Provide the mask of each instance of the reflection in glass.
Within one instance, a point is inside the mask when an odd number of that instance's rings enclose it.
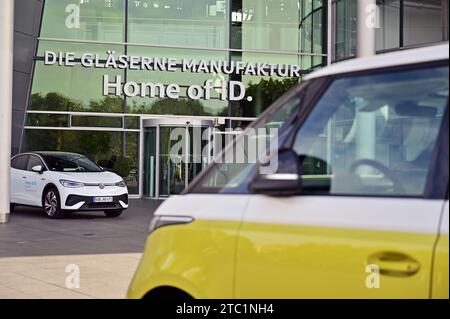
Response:
[[[129,41],[135,43],[141,43],[159,45],[169,45],[193,47],[216,48],[228,48],[228,32],[229,16],[228,12],[229,0],[216,1],[204,0],[163,0],[151,3],[142,1],[129,1]]]
[[[69,118],[67,115],[49,114],[39,114],[29,113],[26,117],[26,126],[49,127],[67,127],[69,122]]]
[[[85,1],[63,0],[46,0],[43,16],[40,37],[81,40],[109,41],[122,42],[125,40],[124,34],[125,26],[125,0],[93,0]]]
[[[122,118],[120,117],[86,116],[72,116],[72,120],[71,125],[74,127],[91,127],[112,128],[123,128]]]
[[[413,1],[405,1],[404,22],[404,45],[407,46],[438,42],[446,40],[443,33],[446,27],[448,32],[448,0],[423,0],[419,1],[415,0]],[[445,1],[447,7],[445,11]]]
[[[171,140],[171,133],[175,130],[180,130],[180,128],[174,127],[160,127],[160,139],[159,144],[160,150],[159,163],[160,161],[159,184],[159,197],[167,197],[172,195],[179,194],[186,188],[186,154],[181,153],[177,154],[171,153],[172,148],[181,140]],[[180,139],[185,141],[185,135]],[[177,161],[171,160],[175,158],[179,159]],[[181,149],[185,151],[185,148]]]
[[[380,15],[380,28],[376,29],[376,50],[386,50],[400,47],[400,0],[383,0],[381,1],[377,1],[378,6]]]
[[[36,62],[35,73],[33,82],[32,95],[30,99],[29,109],[34,110],[66,111],[116,113],[124,113],[124,100],[120,97],[109,96],[105,97],[102,95],[103,91],[103,75],[107,74],[111,77],[119,75],[123,75],[123,71],[110,69],[87,69],[78,64],[73,67],[48,66],[43,64],[43,62]]]
[[[335,60],[339,60],[356,56],[357,26],[357,0],[336,0],[335,5],[336,18],[335,25]]]
[[[376,47],[377,51],[381,51],[444,41],[448,41],[448,0],[407,1],[395,0],[377,0],[378,11],[379,15],[379,28],[375,29],[376,37]],[[357,27],[356,23],[357,17],[357,0],[334,0],[335,18],[335,60],[339,60],[356,56],[356,51]]]
[[[278,78],[247,76],[243,76],[243,80],[247,88],[247,96],[253,97],[252,102],[245,99],[239,103],[232,103],[232,116],[239,117],[257,117],[261,114],[277,100],[300,82],[298,78]]]
[[[297,135],[294,149],[303,161],[303,191],[307,193],[339,195],[400,196],[422,196],[438,134],[448,103],[448,70],[448,66],[429,69],[411,70],[336,80],[321,99],[300,129]]]
[[[203,86],[207,80],[213,80],[217,87],[221,86],[222,81],[227,81],[228,75],[184,72],[165,72],[155,71],[151,72],[145,71],[128,71],[128,80],[140,83],[160,83],[164,85],[177,84],[180,86],[180,99],[176,100],[167,98],[156,98],[144,97],[146,98],[136,97],[127,99],[127,113],[154,114],[187,115],[203,116],[227,115],[228,102],[220,100],[220,88],[211,90],[211,100],[201,99],[197,101],[188,99],[186,91],[189,86],[194,85],[198,85]]]

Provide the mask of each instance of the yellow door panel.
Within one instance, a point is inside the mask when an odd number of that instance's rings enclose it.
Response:
[[[436,239],[435,235],[323,227],[315,227],[296,225],[278,225],[248,222],[243,224],[238,243],[238,259],[236,277],[236,298],[429,298],[430,273],[432,257],[432,246]],[[370,266],[374,261],[381,265]],[[377,276],[378,269],[382,273]]]
[[[433,274],[432,297],[439,299],[449,299],[449,235],[445,235],[440,237],[438,244],[436,248],[434,268]]]
[[[145,251],[128,293],[128,298],[142,298],[151,290],[161,286],[169,286],[180,289],[196,298],[233,298],[234,265],[237,233],[239,222],[198,221],[186,225],[163,227],[155,231],[148,239]]]

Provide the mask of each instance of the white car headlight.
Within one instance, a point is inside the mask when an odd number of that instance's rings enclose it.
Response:
[[[84,183],[72,181],[66,180],[60,180],[60,182],[64,187],[69,188],[77,188],[84,187],[85,185]]]
[[[122,181],[115,184],[115,186],[120,187],[126,187],[126,183],[122,180]]]

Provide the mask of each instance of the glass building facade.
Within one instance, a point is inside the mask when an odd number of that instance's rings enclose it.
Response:
[[[202,160],[195,164],[172,164],[168,162],[171,144],[170,136],[174,129],[182,127],[189,133],[195,125],[204,131],[214,126],[223,132],[227,128],[243,128],[259,115],[277,99],[300,81],[303,75],[328,63],[356,56],[357,40],[357,0],[70,0],[36,0],[33,28],[37,42],[32,67],[23,71],[17,67],[15,89],[15,132],[22,131],[14,152],[48,150],[69,151],[85,154],[106,169],[119,172],[127,183],[131,194],[147,197],[166,197],[180,192],[208,163]],[[376,47],[380,53],[387,51],[448,40],[448,0],[377,0]],[[275,65],[296,65],[301,69],[300,76],[258,76],[235,72],[228,73],[221,72],[209,73],[183,72],[181,65],[177,65],[175,72],[109,68],[86,68],[80,64],[84,53],[98,54],[100,63],[104,63],[112,50],[117,57],[121,55],[196,60]],[[151,97],[103,95],[103,78],[107,74],[111,79],[119,75],[124,82],[171,84],[176,82],[181,88],[179,99]],[[251,100],[230,101],[220,98],[220,82],[242,81]],[[210,99],[188,99],[187,88],[193,85],[202,85],[208,80],[212,80],[215,86]],[[74,53],[75,66],[69,67],[58,64],[46,65],[45,51]],[[22,30],[17,35],[17,45],[27,44],[27,50],[32,47],[31,40],[20,40]],[[21,93],[29,86],[26,102]],[[331,59],[328,59],[327,48],[332,48]],[[30,85],[25,85],[24,77],[30,77]],[[332,25],[326,25],[330,14]],[[180,154],[189,158],[194,154]],[[21,54],[17,54],[18,66]]]
[[[202,169],[202,165],[179,167],[168,166],[165,160],[170,130],[192,120],[203,119],[201,127],[237,128],[244,127],[260,114],[274,101],[301,80],[301,77],[257,76],[240,74],[182,72],[180,65],[175,72],[122,69],[107,69],[85,68],[80,63],[82,55],[87,52],[99,55],[102,63],[108,58],[107,51],[114,51],[115,56],[127,55],[182,59],[287,65],[298,65],[304,74],[324,65],[326,61],[326,1],[308,0],[51,0],[45,0],[43,10],[21,146],[21,151],[54,150],[83,153],[107,169],[121,171],[131,193],[151,197],[162,197],[177,193]],[[102,91],[103,75],[118,76],[127,81],[169,84],[176,83],[181,87],[180,99],[104,96]],[[203,85],[208,79],[218,83],[225,81],[238,81],[244,83],[248,94],[253,97],[252,101],[228,101],[220,99],[218,90],[212,92],[212,99],[194,101],[186,97],[186,88],[194,84]],[[73,67],[45,64],[44,57],[46,51],[75,53],[75,63]],[[147,119],[160,119],[162,123],[145,125]]]
[[[448,41],[449,19],[449,0],[377,0],[376,29],[376,49],[380,53],[398,49],[432,44],[444,41]],[[334,42],[333,40],[334,49],[333,56],[335,61],[355,57],[357,48],[357,0],[333,0],[333,11],[335,26],[333,32]]]

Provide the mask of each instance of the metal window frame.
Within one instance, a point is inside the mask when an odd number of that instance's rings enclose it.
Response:
[[[78,40],[58,38],[39,37],[38,40],[41,41],[82,44],[93,44],[110,45],[125,46],[146,47],[151,48],[170,49],[174,49],[202,51],[225,52],[250,53],[273,55],[301,56],[315,56],[326,57],[326,54],[313,53],[309,52],[298,52],[278,50],[267,50],[245,49],[221,48],[212,48],[202,47],[188,46],[166,45],[159,45],[139,43],[127,42],[106,41],[88,40]]]

